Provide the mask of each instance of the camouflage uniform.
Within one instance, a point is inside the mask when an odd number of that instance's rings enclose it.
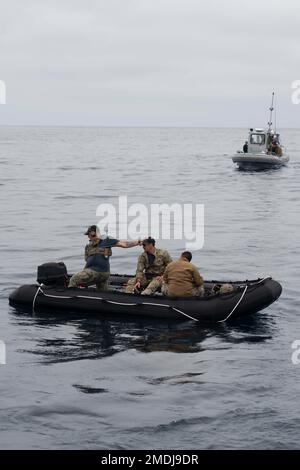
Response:
[[[97,271],[97,270],[87,266],[81,271],[77,273],[72,276],[69,282],[69,288],[76,287],[82,285],[86,287],[91,285],[96,284],[98,290],[106,290],[108,286],[108,280],[110,275],[109,268],[109,264],[106,272]],[[99,253],[101,253],[107,261],[112,254],[112,251],[110,247],[103,248],[99,246],[99,240],[95,241],[91,241],[86,245],[85,250],[85,261],[87,262],[89,258]]]
[[[204,287],[202,286],[198,287],[195,287],[192,292],[192,296],[195,297],[203,297],[205,293]],[[161,287],[161,291],[165,296],[169,296],[169,294],[168,285],[164,282],[163,282]]]
[[[110,274],[109,272],[103,273],[104,272],[99,272],[89,268],[84,268],[83,270],[77,273],[72,276],[69,282],[69,288],[81,286],[87,287],[91,285],[95,284],[98,290],[107,290],[108,281]]]
[[[98,253],[101,253],[107,258],[111,256],[112,256],[112,251],[110,247],[107,247],[103,248],[99,246],[99,241],[90,241],[85,247],[85,260],[87,263],[88,258]]]
[[[134,293],[134,287],[138,280],[140,281],[143,290],[142,295],[150,295],[157,291],[162,286],[162,282],[156,278],[162,276],[164,272],[166,267],[172,260],[169,254],[166,250],[156,249],[155,254],[155,259],[152,265],[151,263],[150,265],[147,253],[145,252],[139,256],[137,265],[136,274],[135,278],[128,281],[126,293]]]

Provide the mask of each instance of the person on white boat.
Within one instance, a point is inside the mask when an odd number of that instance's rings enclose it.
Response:
[[[243,147],[243,151],[244,153],[248,153],[248,141],[246,141]]]
[[[273,139],[273,140],[270,146],[269,145],[268,154],[270,154],[275,155],[280,157],[281,156],[283,155],[282,149],[278,143],[276,139]]]

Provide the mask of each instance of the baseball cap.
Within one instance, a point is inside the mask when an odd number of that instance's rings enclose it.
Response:
[[[91,227],[90,225],[85,233],[85,235],[87,235],[92,232],[97,232],[97,226],[95,225],[91,225]]]

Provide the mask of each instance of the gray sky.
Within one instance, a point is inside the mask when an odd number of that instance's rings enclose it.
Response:
[[[36,124],[121,126],[235,126],[242,127],[266,125],[272,89],[277,92],[279,127],[300,127],[300,105],[293,105],[291,99],[291,83],[300,79],[300,0],[208,0],[0,0],[0,79],[7,83],[7,105],[0,105],[0,124]]]

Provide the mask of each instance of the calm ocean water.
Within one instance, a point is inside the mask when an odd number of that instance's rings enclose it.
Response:
[[[0,365],[0,449],[76,449],[294,449],[299,447],[300,416],[299,391],[300,366],[292,365],[292,342],[300,338],[299,303],[300,254],[299,232],[300,228],[300,130],[283,130],[282,135],[291,157],[289,166],[276,171],[249,173],[236,171],[229,156],[239,148],[247,136],[243,129],[45,128],[2,128],[0,132],[0,193],[1,215],[0,254],[0,337],[7,345],[7,365]],[[71,273],[83,265],[84,229],[97,221],[96,208],[102,202],[115,202],[119,194],[128,196],[130,202],[205,203],[205,247],[193,256],[205,278],[242,279],[271,275],[282,283],[284,291],[279,301],[250,319],[220,326],[196,326],[191,322],[172,324],[153,322],[119,322],[98,318],[79,318],[36,316],[21,314],[8,306],[8,294],[18,285],[35,281],[37,265],[49,261],[63,260]],[[115,249],[111,264],[112,272],[133,272],[140,248],[129,250]],[[184,247],[177,241],[170,249],[175,258]]]

